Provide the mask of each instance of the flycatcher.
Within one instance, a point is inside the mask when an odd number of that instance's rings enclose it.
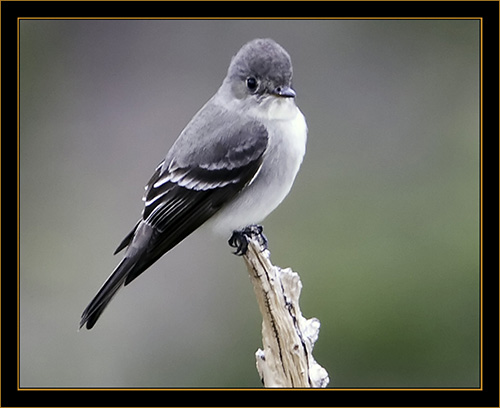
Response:
[[[155,171],[145,188],[143,214],[133,229],[122,241],[114,254],[126,249],[123,258],[82,314],[80,325],[91,329],[118,290],[131,282],[166,253],[203,224],[208,224],[217,232],[231,236],[229,243],[237,249],[235,253],[241,255],[246,252],[248,227],[259,223],[281,203],[290,190],[305,154],[307,131],[305,118],[294,102],[296,94],[292,87],[292,65],[289,53],[272,39],[256,39],[244,45],[232,59],[226,77],[216,93],[189,122]]]

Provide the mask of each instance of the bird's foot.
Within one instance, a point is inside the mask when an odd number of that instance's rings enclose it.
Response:
[[[236,248],[235,255],[240,256],[245,255],[247,251],[249,239],[256,236],[260,244],[263,248],[263,251],[268,249],[268,241],[263,232],[263,227],[260,225],[250,225],[241,230],[233,231],[231,238],[227,241],[231,247]]]

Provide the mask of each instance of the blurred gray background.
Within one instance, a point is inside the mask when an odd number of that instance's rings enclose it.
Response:
[[[190,237],[117,295],[92,331],[78,330],[79,315],[121,258],[111,254],[141,215],[143,186],[189,119],[216,91],[224,77],[231,58],[245,42],[257,37],[271,37],[285,47],[292,57],[297,102],[309,122],[309,137],[306,157],[291,194],[264,223],[274,263],[298,271],[304,284],[300,305],[305,317],[318,317],[322,325],[314,356],[330,373],[332,387],[477,387],[479,382],[479,21],[469,20],[197,21],[169,20],[22,20],[20,24],[20,207],[21,214],[20,271],[20,379],[22,387],[260,387],[253,354],[261,344],[261,319],[243,261],[232,255],[227,243],[204,230]]]

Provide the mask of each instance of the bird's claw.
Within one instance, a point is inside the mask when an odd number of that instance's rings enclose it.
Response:
[[[268,241],[263,232],[263,227],[260,225],[250,225],[241,230],[233,231],[231,238],[227,241],[231,247],[236,248],[235,255],[240,256],[245,255],[247,251],[248,247],[249,239],[256,236],[260,244],[263,248],[263,251],[268,249]]]

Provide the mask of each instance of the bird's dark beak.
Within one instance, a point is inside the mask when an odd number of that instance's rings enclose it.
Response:
[[[279,97],[289,98],[293,98],[296,96],[296,92],[290,87],[287,86],[283,87],[278,87],[273,90],[272,94]]]

